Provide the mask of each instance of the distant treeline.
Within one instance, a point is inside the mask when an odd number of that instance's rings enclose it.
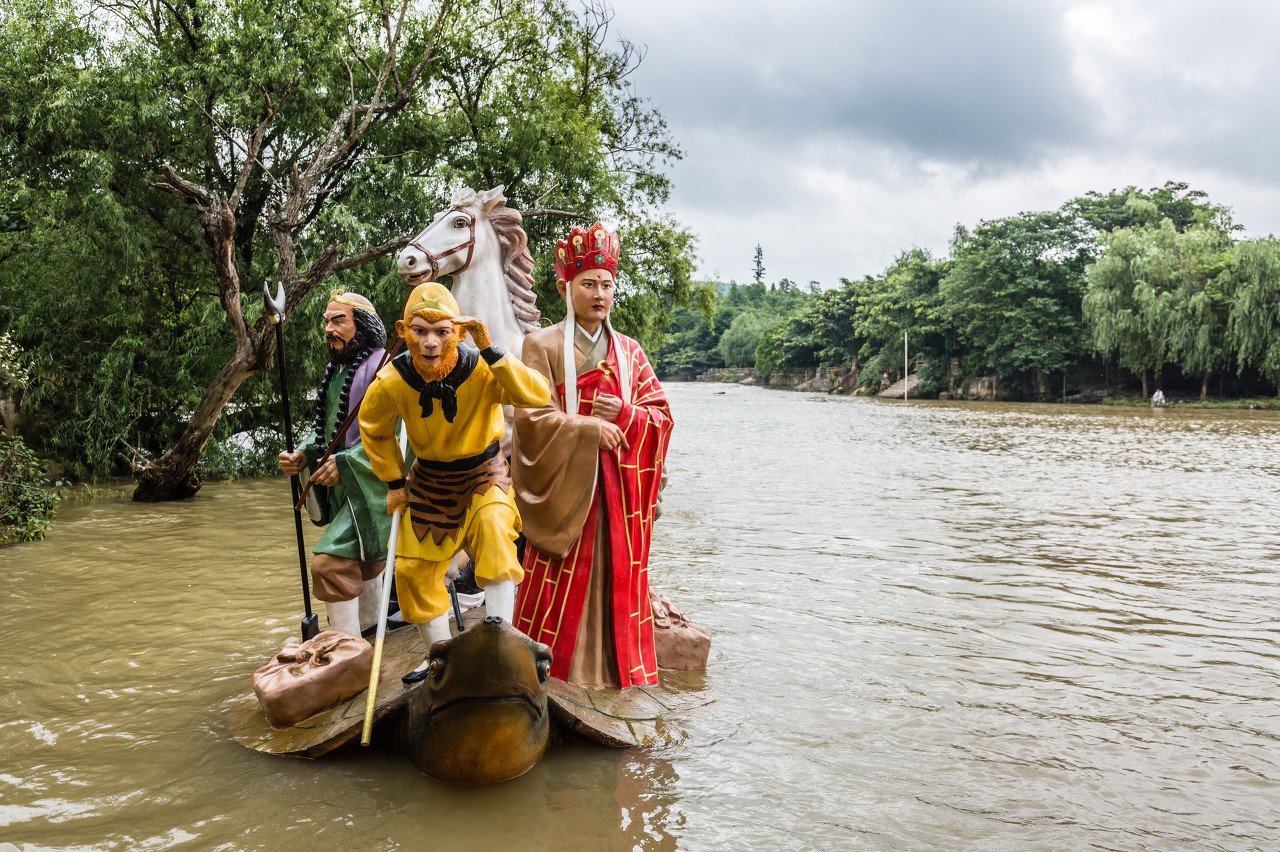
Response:
[[[724,366],[751,366],[761,375],[811,367],[856,367],[860,385],[878,387],[883,377],[897,378],[903,369],[903,333],[909,336],[912,373],[919,373],[921,395],[935,394],[967,378],[994,376],[1007,396],[1026,399],[1053,398],[1069,389],[1127,381],[1149,396],[1154,380],[1205,397],[1216,382],[1219,394],[1271,394],[1280,382],[1280,243],[1275,238],[1239,239],[1228,209],[1211,203],[1206,194],[1173,182],[1145,192],[1134,188],[1081,196],[1052,211],[1028,213],[956,228],[948,257],[936,258],[921,248],[906,250],[882,273],[842,282],[837,289],[804,291],[791,282],[722,285],[710,316],[691,310],[678,312],[656,361],[661,376],[687,376]]]

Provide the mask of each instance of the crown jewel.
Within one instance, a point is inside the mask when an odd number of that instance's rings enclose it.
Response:
[[[600,222],[585,230],[576,226],[570,233],[567,239],[556,242],[555,272],[559,280],[568,282],[581,272],[591,269],[605,269],[616,276],[620,253],[620,246],[617,234],[606,229]]]

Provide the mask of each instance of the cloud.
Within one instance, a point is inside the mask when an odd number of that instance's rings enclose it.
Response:
[[[813,134],[852,136],[903,146],[924,156],[1004,162],[1087,133],[1088,111],[1072,80],[1070,45],[1057,3],[989,2],[976,4],[936,3],[840,3],[811,1],[791,4],[728,3],[711,0],[691,4],[646,0],[643,15],[619,14],[628,38],[648,46],[648,55],[639,75],[645,89],[653,91],[670,118],[689,128],[704,127],[777,137]]]
[[[1280,85],[1280,59],[1269,43],[1280,22],[1280,8],[1253,2],[1208,4],[1165,0],[1053,0],[1049,2],[800,2],[616,0],[615,32],[649,48],[635,78],[637,88],[661,109],[688,156],[674,168],[673,212],[700,234],[703,273],[747,278],[754,244],[763,244],[769,277],[827,283],[880,270],[900,250],[917,244],[943,253],[954,225],[1052,207],[1087,191],[1186,180],[1229,205],[1253,233],[1280,230],[1280,166],[1273,155],[1280,119],[1273,108]]]

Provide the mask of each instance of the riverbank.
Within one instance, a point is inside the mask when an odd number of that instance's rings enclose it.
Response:
[[[857,384],[857,376],[851,368],[811,368],[778,372],[762,377],[751,367],[722,367],[710,369],[701,374],[664,377],[663,382],[723,383],[816,393],[877,396],[893,399],[903,399],[903,380],[878,390]],[[1094,404],[1122,407],[1151,407],[1150,401],[1139,394],[1103,388],[1078,388],[1064,397],[1049,396],[1039,399],[1010,398],[1003,393],[994,377],[981,377],[958,382],[954,391],[920,395],[917,391],[919,375],[912,373],[907,379],[906,398],[911,399],[935,399],[940,401],[983,402]],[[1197,398],[1166,397],[1164,408],[1280,410],[1280,397],[1247,397],[1235,399],[1212,398],[1202,401]]]

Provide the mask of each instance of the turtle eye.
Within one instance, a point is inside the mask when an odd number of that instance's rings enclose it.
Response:
[[[546,682],[549,676],[551,661],[547,659],[539,659],[536,664],[536,668],[538,676],[540,682]]]
[[[428,671],[429,675],[432,680],[439,680],[443,675],[445,668],[445,663],[443,658],[435,657],[430,660],[428,667]]]

